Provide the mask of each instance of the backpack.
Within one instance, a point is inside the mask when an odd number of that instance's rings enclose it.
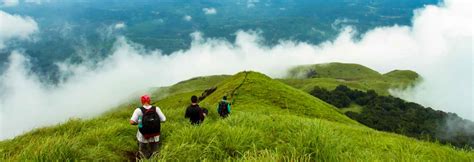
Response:
[[[223,101],[219,103],[219,105],[218,112],[221,117],[225,117],[229,114],[228,107],[228,103]]]
[[[160,134],[161,125],[161,121],[159,116],[156,111],[156,108],[157,107],[153,106],[149,109],[148,110],[143,107],[140,107],[140,109],[143,115],[142,118],[141,123],[141,127],[139,127],[140,134],[141,133],[144,137],[145,139],[150,138],[156,136]]]

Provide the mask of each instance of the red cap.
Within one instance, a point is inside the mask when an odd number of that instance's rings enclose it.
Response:
[[[150,104],[151,103],[151,99],[150,96],[146,95],[142,96],[141,97],[141,103],[143,104],[147,103]]]

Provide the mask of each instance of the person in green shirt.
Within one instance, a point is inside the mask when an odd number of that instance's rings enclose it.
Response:
[[[223,96],[222,100],[219,103],[217,107],[217,111],[222,118],[225,118],[230,114],[231,110],[231,103],[227,101],[227,96]]]

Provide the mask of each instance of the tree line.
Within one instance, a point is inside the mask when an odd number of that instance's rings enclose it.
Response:
[[[454,146],[471,149],[474,148],[474,122],[464,119],[453,113],[449,113],[423,106],[413,102],[408,102],[396,97],[378,95],[374,90],[362,91],[348,88],[347,86],[339,85],[335,89],[330,91],[326,89],[317,86],[309,93],[312,95],[338,108],[347,108],[352,104],[356,104],[362,107],[362,112],[357,112],[349,111],[344,113],[349,117],[367,126],[378,130],[392,132],[420,139],[432,141],[438,141],[442,143],[448,143]]]

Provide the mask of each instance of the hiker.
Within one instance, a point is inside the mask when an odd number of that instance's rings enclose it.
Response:
[[[231,104],[227,101],[227,96],[223,96],[222,100],[219,103],[217,107],[217,111],[221,117],[226,118],[230,113],[231,108]]]
[[[157,149],[159,142],[160,135],[161,123],[162,122],[166,121],[166,118],[159,107],[154,106],[150,104],[152,99],[147,95],[141,97],[142,107],[136,108],[130,120],[130,125],[138,125],[138,131],[136,136],[138,141],[139,148],[139,152],[141,156],[146,158],[150,158]]]
[[[185,114],[185,118],[189,118],[191,124],[196,125],[197,125],[203,122],[208,113],[207,109],[201,108],[198,104],[198,97],[193,95],[191,98],[191,104],[186,110]]]

